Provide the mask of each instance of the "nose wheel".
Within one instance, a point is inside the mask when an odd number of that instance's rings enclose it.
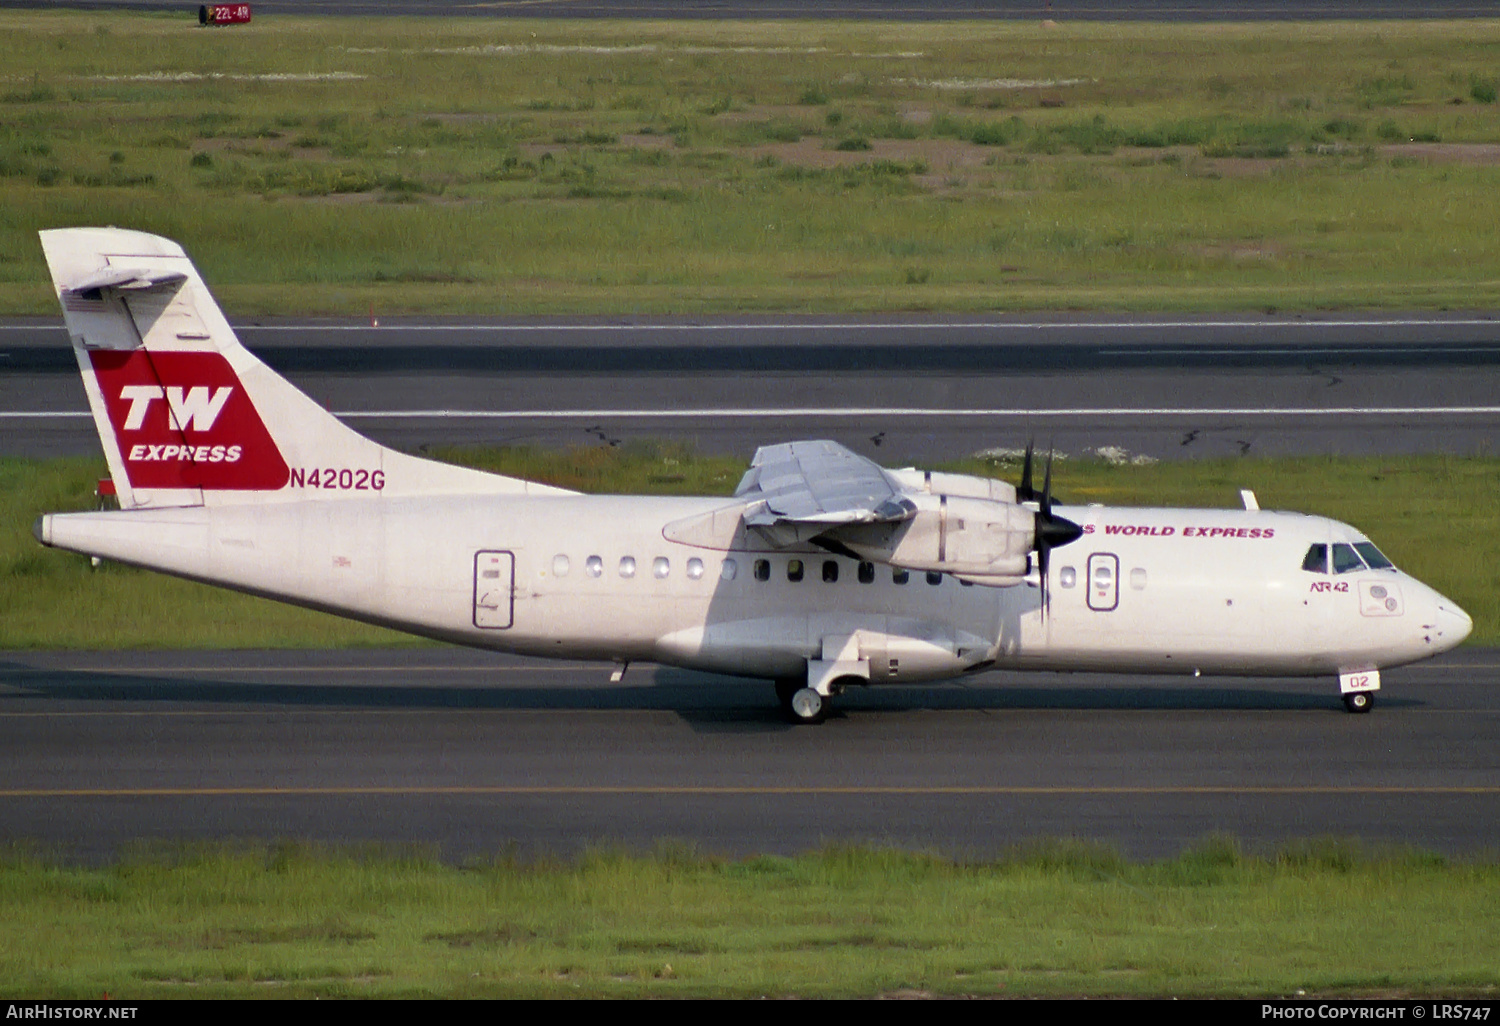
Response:
[[[1342,699],[1347,711],[1354,714],[1361,714],[1370,712],[1375,705],[1374,695],[1368,692],[1352,692],[1343,695]]]

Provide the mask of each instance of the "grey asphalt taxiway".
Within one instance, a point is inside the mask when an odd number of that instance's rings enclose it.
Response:
[[[714,453],[748,456],[758,445],[795,438],[830,437],[884,463],[936,463],[995,448],[1016,448],[1031,436],[1067,455],[1105,448],[1158,459],[1319,453],[1494,452],[1500,442],[1500,318],[1484,311],[1457,314],[1194,317],[1112,316],[930,316],[519,320],[269,321],[236,324],[244,343],[323,405],[378,441],[415,451],[434,444],[573,446],[668,438]],[[0,454],[47,456],[99,451],[76,367],[59,319],[0,322]]]
[[[797,728],[782,722],[767,684],[643,666],[611,685],[606,666],[538,662],[450,649],[420,648],[369,652],[0,654],[0,842],[24,841],[75,859],[102,860],[143,838],[170,840],[303,838],[338,843],[426,844],[453,860],[504,852],[569,854],[601,842],[642,849],[671,838],[717,853],[796,852],[831,843],[862,842],[983,855],[1037,838],[1076,837],[1110,843],[1135,856],[1171,855],[1212,833],[1230,833],[1254,851],[1321,834],[1470,855],[1495,849],[1500,832],[1500,652],[1473,648],[1386,673],[1380,706],[1367,716],[1345,714],[1331,682],[987,673],[946,685],[863,689],[844,696],[825,725]]]
[[[1380,708],[1367,717],[1344,714],[1332,682],[986,674],[935,687],[876,688],[847,695],[826,725],[795,729],[782,722],[767,684],[637,666],[616,686],[601,666],[537,663],[448,648],[362,652],[0,654],[0,841],[29,841],[81,858],[104,859],[138,839],[298,838],[435,844],[447,857],[684,839],[716,852],[798,851],[829,842],[867,841],[981,854],[1039,837],[1092,837],[1141,856],[1170,854],[1215,831],[1260,848],[1323,833],[1465,853],[1495,847],[1500,816],[1500,652],[1469,650],[1387,674]],[[407,449],[442,443],[594,445],[657,437],[747,456],[757,444],[797,437],[834,437],[887,464],[947,459],[1036,437],[1066,453],[1107,446],[1159,457],[1305,452],[1491,452],[1500,438],[1500,321],[1491,313],[1399,317],[903,317],[353,323],[280,321],[236,326],[249,347],[360,430]],[[0,324],[0,454],[98,453],[98,445],[64,330],[52,319]]]

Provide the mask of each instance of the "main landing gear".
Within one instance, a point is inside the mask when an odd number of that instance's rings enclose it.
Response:
[[[817,724],[823,722],[827,712],[828,700],[816,690],[807,686],[803,679],[779,679],[775,683],[775,690],[779,703],[790,721],[799,724]]]
[[[1373,709],[1375,702],[1374,694],[1367,692],[1351,692],[1343,695],[1342,699],[1347,711],[1356,714],[1368,713]]]

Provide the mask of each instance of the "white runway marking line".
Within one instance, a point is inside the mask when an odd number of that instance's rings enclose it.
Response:
[[[859,407],[842,408],[701,408],[676,410],[580,409],[556,410],[417,410],[333,411],[334,416],[351,419],[411,420],[416,419],[504,419],[523,420],[572,419],[667,419],[720,418],[755,419],[797,417],[811,419],[850,417],[936,418],[1109,417],[1164,418],[1231,416],[1241,417],[1412,416],[1492,416],[1500,413],[1500,406],[1449,406],[1441,407],[1155,408],[1055,408],[1021,409],[991,408],[951,409]],[[91,419],[92,413],[78,411],[0,411],[0,420],[53,419]]]
[[[337,331],[433,331],[556,332],[579,331],[610,332],[698,332],[910,330],[923,331],[948,330],[1088,330],[1238,328],[1284,329],[1414,327],[1500,327],[1500,320],[1490,318],[1444,319],[1420,319],[1312,321],[1290,320],[1264,321],[1065,321],[990,322],[980,321],[923,322],[798,322],[674,324],[668,323],[465,325],[411,325],[391,324],[374,329],[367,325],[244,325],[234,330]]]
[[[1328,320],[1098,321],[1035,321],[1013,322],[960,321],[942,322],[789,322],[676,324],[672,323],[540,324],[389,324],[374,328],[367,324],[235,324],[235,332],[274,331],[315,331],[379,333],[428,331],[433,332],[743,332],[750,331],[965,330],[1091,330],[1233,328],[1288,329],[1418,327],[1469,327],[1486,326],[1500,328],[1500,317],[1444,319],[1426,318]],[[0,331],[65,331],[64,325],[0,325]]]
[[[992,408],[950,409],[857,407],[845,408],[711,408],[672,410],[469,411],[457,410],[338,412],[339,417],[391,419],[484,419],[703,418],[712,417],[761,418],[900,417],[904,418],[981,417],[1085,417],[1330,416],[1370,415],[1379,416],[1464,415],[1492,415],[1500,413],[1500,406],[1431,407],[1231,408],[1061,408],[1015,409]]]
[[[1324,795],[1489,796],[1500,794],[1500,787],[1491,785],[1457,786],[1308,785],[1260,786],[1012,786],[1003,785],[945,786],[826,786],[598,785],[484,785],[336,786],[261,786],[113,788],[0,788],[0,798],[192,798],[273,796],[294,797],[553,796],[619,796],[623,795],[728,797],[789,796],[890,796],[931,797],[999,796],[1032,797],[1067,796],[1106,797],[1137,795],[1219,796],[1224,795],[1302,797]]]

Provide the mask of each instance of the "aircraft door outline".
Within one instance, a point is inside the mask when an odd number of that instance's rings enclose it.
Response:
[[[473,626],[483,629],[506,629],[512,627],[514,620],[514,554],[506,550],[481,550],[475,554],[473,604]]]
[[[1112,611],[1118,607],[1119,599],[1119,558],[1111,553],[1093,553],[1088,556],[1087,571],[1087,603],[1090,610],[1103,612]]]

